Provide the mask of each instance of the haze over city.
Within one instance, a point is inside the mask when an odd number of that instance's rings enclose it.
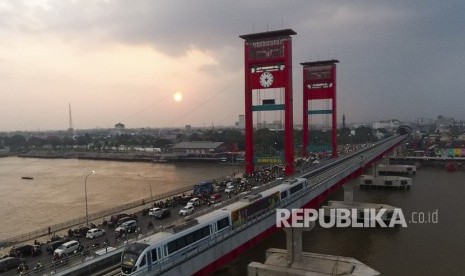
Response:
[[[464,120],[462,109],[465,98],[465,79],[461,75],[465,70],[464,1],[334,1],[121,1],[45,1],[0,1],[0,131],[68,129],[68,103],[72,106],[74,129],[107,128],[121,121],[127,128],[217,125],[233,125],[239,115],[244,113],[244,64],[243,41],[238,35],[291,28],[298,34],[293,37],[293,68],[294,122],[301,123],[302,101],[302,62],[338,58],[338,114],[345,114],[349,122],[371,121],[392,118],[411,120],[418,117],[435,117],[440,114]]]

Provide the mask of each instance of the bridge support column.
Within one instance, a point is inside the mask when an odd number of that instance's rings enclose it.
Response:
[[[374,162],[372,165],[372,175],[375,179],[378,175],[378,168],[379,164],[378,162]]]
[[[305,231],[310,231],[314,228],[315,224],[314,222],[311,222],[308,228],[299,228],[289,227],[285,228],[286,238],[286,242],[288,262],[288,268],[295,262],[300,262],[302,259],[302,233]]]
[[[349,182],[343,185],[344,193],[344,202],[352,203],[354,200],[354,185],[356,185],[352,182]]]

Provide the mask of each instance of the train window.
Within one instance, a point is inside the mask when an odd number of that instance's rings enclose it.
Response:
[[[281,194],[281,199],[285,199],[287,196],[287,191],[283,191]]]
[[[152,256],[151,255],[152,262],[156,262],[157,260],[157,253],[156,249],[152,249],[154,250],[151,250],[151,254]]]
[[[202,238],[203,238],[210,235],[210,231],[209,227],[205,227],[201,229],[203,231],[201,232]]]
[[[194,242],[195,241],[194,239],[194,235],[192,234],[187,235],[185,236],[186,240],[186,244],[190,244]]]
[[[217,222],[217,227],[218,231],[224,228],[229,226],[229,218],[227,217],[222,219]]]
[[[158,254],[158,258],[162,258],[160,247],[158,249],[157,247]]]
[[[168,250],[168,254],[170,254],[176,251],[177,251],[176,240],[175,240],[173,241],[172,241],[167,244]]]
[[[180,249],[186,246],[186,244],[185,237],[182,237],[178,239],[177,240],[176,244],[178,249]]]
[[[210,226],[206,226],[193,232],[183,236],[177,239],[172,241],[167,244],[168,249],[168,254],[170,254],[183,248],[197,241],[210,235]]]
[[[303,183],[299,184],[289,189],[291,195],[299,191],[303,188],[303,184],[301,184]]]
[[[139,267],[142,267],[146,265],[146,256],[144,256],[141,261]]]
[[[194,238],[194,241],[201,239],[201,234],[199,230],[196,231],[192,233]]]

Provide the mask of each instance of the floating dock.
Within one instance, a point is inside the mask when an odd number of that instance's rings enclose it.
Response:
[[[362,175],[360,179],[360,186],[361,188],[370,187],[390,187],[410,189],[410,188],[412,184],[412,178],[396,176],[375,176],[377,177],[370,175]]]
[[[379,164],[378,169],[379,176],[380,175],[405,175],[412,176],[416,174],[416,166],[412,165],[389,165]]]

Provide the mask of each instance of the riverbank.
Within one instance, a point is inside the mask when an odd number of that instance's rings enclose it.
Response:
[[[224,165],[239,165],[243,164],[242,160],[226,160],[220,157],[192,157],[188,156],[182,157],[171,154],[163,154],[147,152],[137,151],[111,152],[93,152],[71,151],[30,151],[26,153],[17,154],[18,157],[27,158],[54,159],[76,159],[95,160],[112,161],[135,162],[151,162],[155,163],[178,162],[191,162],[214,163],[220,163]]]

